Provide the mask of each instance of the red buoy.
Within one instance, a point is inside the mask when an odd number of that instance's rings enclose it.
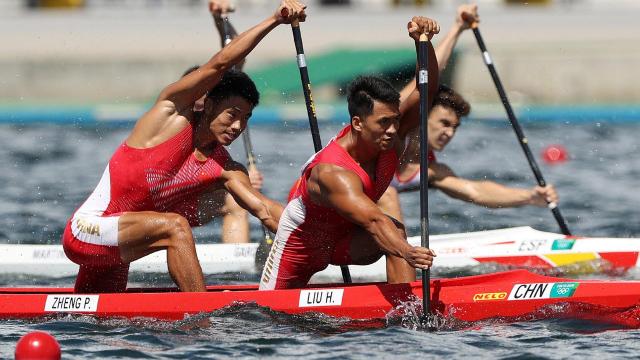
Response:
[[[42,331],[34,331],[25,335],[17,342],[15,352],[15,360],[59,360],[61,357],[61,351],[60,346],[54,337],[47,333]]]
[[[556,164],[561,163],[566,161],[568,157],[566,149],[561,145],[550,145],[543,149],[542,153],[542,157],[545,162],[549,164]]]

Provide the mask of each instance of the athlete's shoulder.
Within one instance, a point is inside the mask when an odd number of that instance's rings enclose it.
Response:
[[[190,125],[189,119],[173,111],[159,102],[157,102],[153,107],[139,118],[127,139],[127,144],[134,147],[141,148],[150,148],[160,144],[181,132]]]
[[[248,175],[248,172],[245,166],[239,162],[235,161],[230,156],[224,165],[224,171],[228,171],[232,172],[235,171],[239,171],[244,173]]]
[[[316,174],[326,176],[334,175],[337,176],[348,173],[353,173],[353,171],[338,164],[330,162],[320,162],[311,170]]]
[[[362,187],[362,179],[353,171],[335,164],[327,163],[319,163],[311,172],[310,180],[317,182],[321,187],[330,190],[350,189],[356,186],[361,189]]]

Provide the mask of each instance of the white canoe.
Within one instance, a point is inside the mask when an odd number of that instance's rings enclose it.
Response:
[[[471,267],[482,264],[492,263],[510,267],[517,267],[547,269],[576,266],[575,270],[579,270],[582,264],[598,264],[598,269],[611,270],[624,270],[638,266],[638,255],[640,251],[640,238],[605,238],[567,237],[560,234],[539,231],[527,226],[504,229],[430,236],[430,247],[438,254],[433,267],[442,268]],[[78,267],[67,259],[60,245],[0,245],[0,274],[27,274],[46,277],[61,277],[75,275]],[[198,255],[204,272],[208,274],[225,273],[255,273],[254,260],[257,244],[205,244],[197,246]],[[131,272],[167,272],[165,252],[158,252],[132,263]],[[354,280],[372,280],[384,278],[385,266],[383,260],[368,266],[349,266]],[[340,271],[338,267],[331,266],[314,277],[314,281],[325,281],[340,278]],[[414,245],[420,245],[420,237],[410,237],[409,242]],[[595,267],[587,267],[593,271]]]

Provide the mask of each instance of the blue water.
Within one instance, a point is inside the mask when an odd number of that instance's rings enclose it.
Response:
[[[640,348],[638,343],[639,331],[617,329],[585,322],[551,320],[514,324],[488,322],[464,328],[443,328],[435,332],[414,329],[411,321],[393,322],[383,329],[354,329],[337,320],[286,316],[255,307],[244,307],[209,314],[212,326],[202,328],[191,322],[173,323],[154,321],[96,320],[92,318],[72,316],[31,321],[2,321],[0,328],[0,358],[11,358],[16,341],[27,332],[36,329],[50,332],[61,342],[65,359],[104,358],[217,358],[262,356],[324,358],[416,358],[466,358],[470,357],[515,358],[635,357]],[[0,133],[0,243],[57,243],[67,218],[96,185],[111,154],[127,134],[128,128],[48,125],[1,125]],[[561,197],[560,208],[574,234],[619,237],[640,237],[640,194],[636,190],[640,174],[639,123],[595,123],[567,126],[561,123],[527,124],[525,131],[547,181],[556,185]],[[437,154],[439,161],[447,163],[460,176],[476,179],[492,179],[511,186],[532,187],[534,180],[511,128],[507,124],[465,121],[456,137],[443,153]],[[299,125],[283,125],[277,127],[257,126],[250,129],[260,168],[266,176],[265,191],[268,196],[283,201],[300,167],[312,153],[311,136]],[[540,230],[559,231],[548,209],[532,208],[489,210],[450,199],[438,192],[430,191],[430,230],[432,234],[471,231],[529,224]],[[0,274],[0,286],[40,285],[45,286],[69,286],[74,278],[55,279]],[[401,197],[410,235],[418,233],[419,205],[417,193],[409,193]],[[559,165],[545,165],[538,155],[546,145],[561,143],[568,149],[569,161]],[[129,283],[139,285],[171,285],[166,274],[145,275],[132,273]],[[253,275],[208,275],[207,283],[244,283],[258,281]],[[219,222],[196,230],[199,243],[219,241]],[[321,135],[325,143],[338,131],[338,125],[324,125]],[[239,142],[229,149],[236,159],[245,159]],[[251,226],[254,238],[259,238],[259,225],[254,221]],[[631,271],[624,278],[639,278],[640,273]]]

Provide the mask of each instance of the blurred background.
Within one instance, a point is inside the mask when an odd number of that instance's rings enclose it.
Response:
[[[220,40],[204,0],[0,0],[0,174],[0,243],[58,243],[66,220],[94,188],[114,149],[123,141],[136,118],[147,110],[162,88],[177,79],[187,67],[205,62],[220,49]],[[640,129],[640,1],[570,0],[478,0],[482,35],[547,181],[557,185],[565,218],[575,235],[640,236],[639,193],[633,191],[640,175],[640,148],[637,140]],[[459,1],[431,0],[308,0],[308,20],[301,27],[322,136],[325,144],[348,119],[343,89],[358,74],[382,75],[401,87],[412,76],[416,53],[405,26],[414,15],[430,16],[441,23],[441,37],[451,28]],[[249,56],[245,68],[259,87],[263,98],[250,123],[260,169],[265,175],[265,194],[282,202],[304,161],[313,153],[290,28],[282,25],[270,33]],[[472,104],[472,111],[453,142],[438,157],[461,176],[472,179],[491,179],[510,186],[530,187],[536,184],[508,122],[471,31],[462,34],[443,81],[458,90]],[[534,208],[490,210],[460,202],[430,191],[431,233],[446,233],[525,225],[555,232],[559,231],[548,209]],[[230,19],[238,31],[246,30],[273,12],[278,4],[275,0],[238,0]],[[410,192],[401,196],[410,235],[418,233],[419,194]],[[540,150],[551,144],[564,144],[568,151],[567,160],[561,164],[546,164]],[[219,225],[214,224],[202,229],[206,241],[218,240]],[[229,148],[235,159],[245,161],[241,140]],[[252,219],[253,239],[260,239],[259,225]]]
[[[206,62],[219,48],[219,40],[204,0],[1,0],[0,8],[0,121],[42,121],[43,116],[52,121],[69,121],[70,113],[78,121],[114,121],[135,119],[157,95],[160,89],[176,79],[189,66]],[[614,112],[618,119],[638,116],[637,100],[640,96],[640,26],[637,20],[640,9],[640,1],[568,0],[478,0],[482,33],[512,102],[526,120],[562,116],[564,120],[583,121]],[[318,106],[320,121],[336,120],[343,115],[342,89],[356,75],[367,73],[382,75],[399,84],[404,84],[413,73],[414,50],[405,30],[406,22],[414,15],[430,16],[440,22],[443,36],[453,22],[455,10],[462,1],[444,0],[309,0],[309,20],[302,28],[315,101],[328,106]],[[246,69],[259,85],[265,105],[254,121],[268,121],[273,112],[289,120],[302,99],[290,30],[282,26],[271,33],[248,58]],[[444,82],[453,86],[474,104],[473,118],[504,118],[491,81],[471,32],[462,35]],[[231,21],[240,32],[255,24],[273,11],[277,1],[238,0]]]

